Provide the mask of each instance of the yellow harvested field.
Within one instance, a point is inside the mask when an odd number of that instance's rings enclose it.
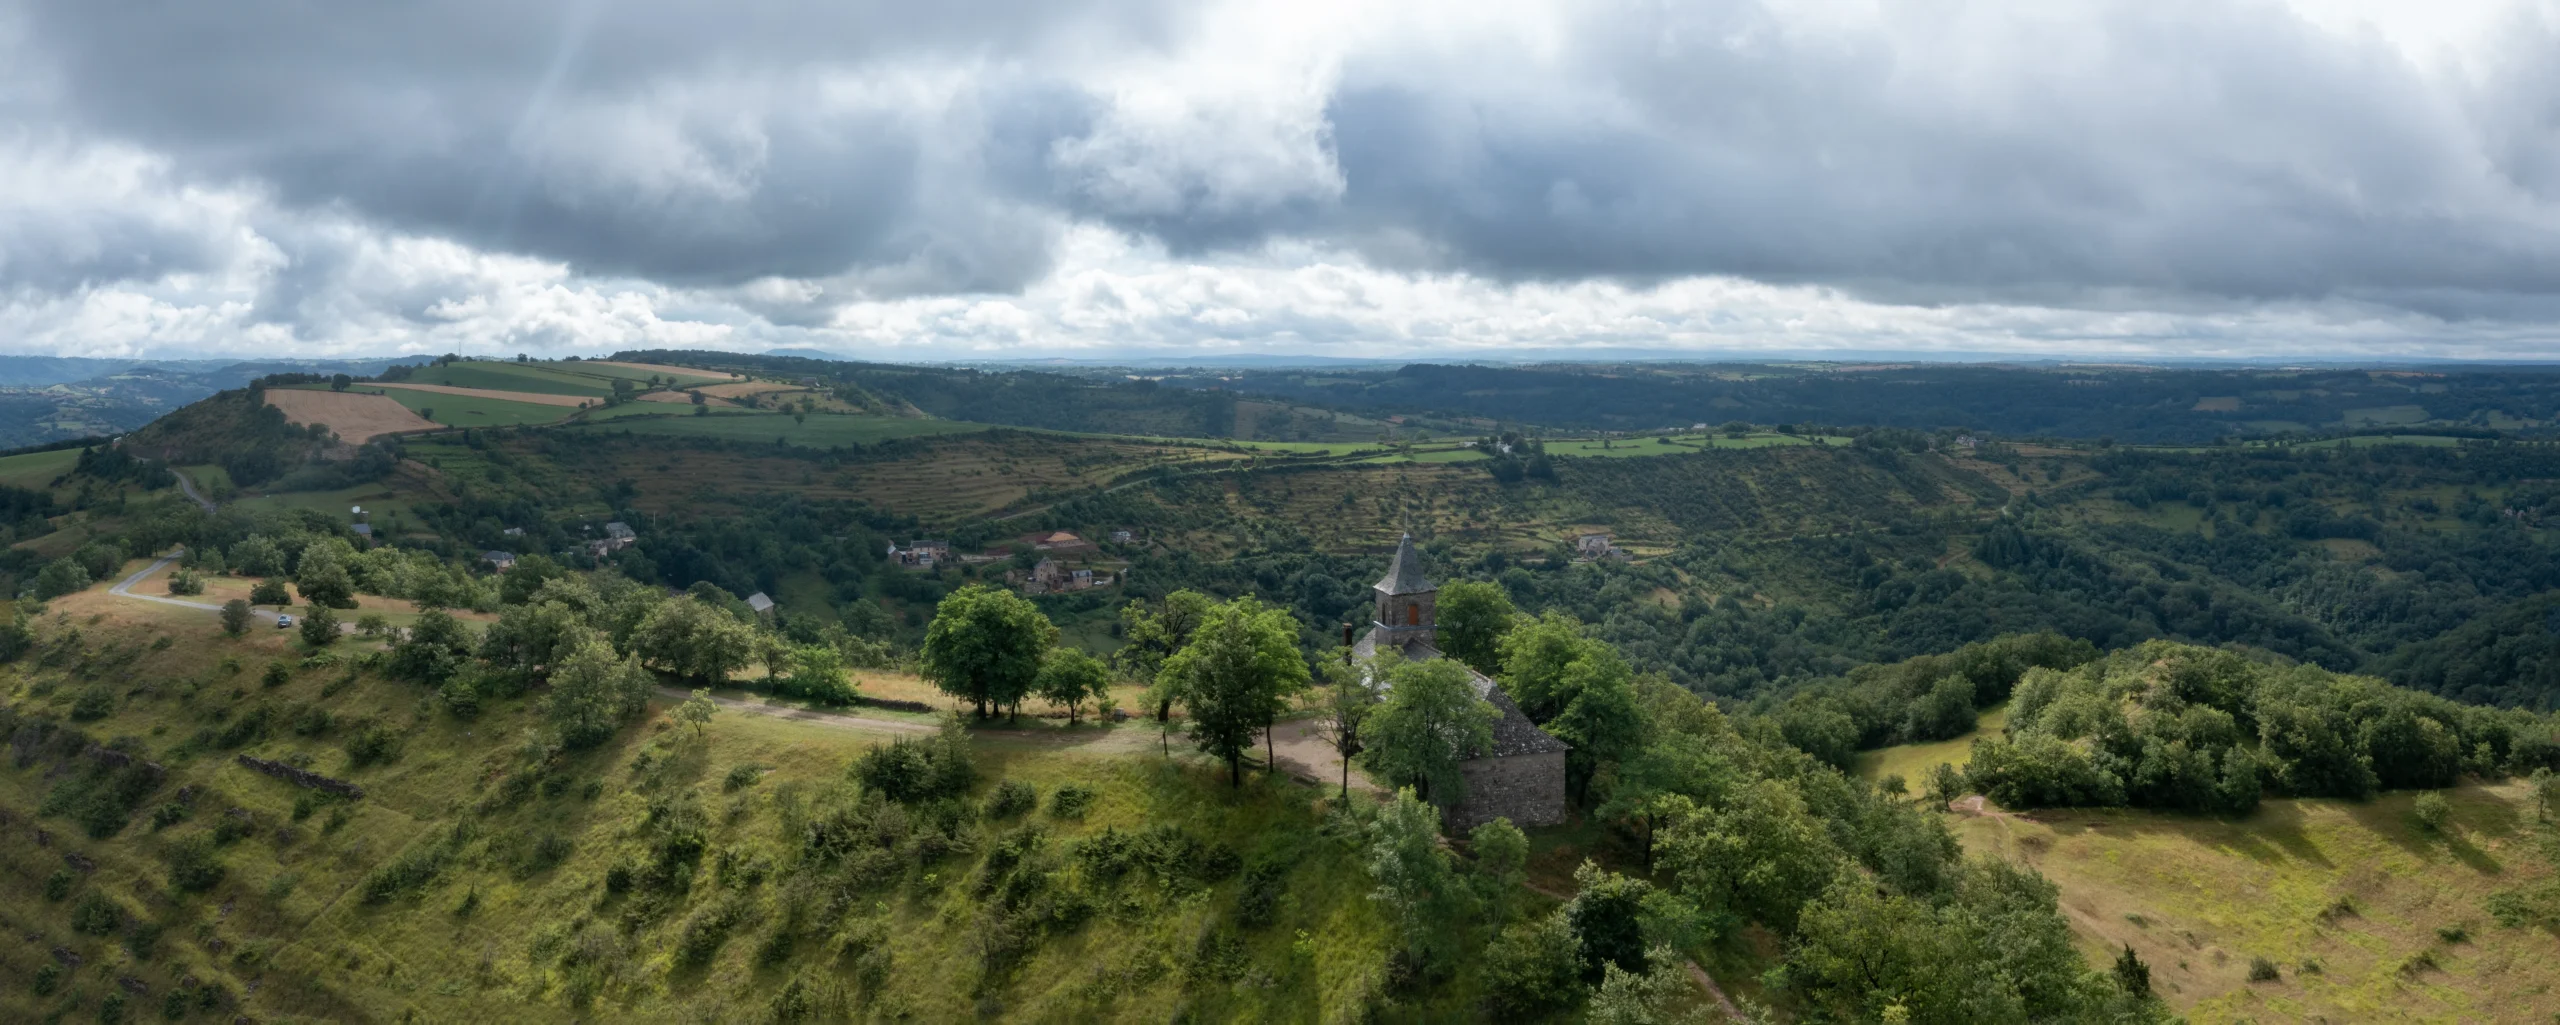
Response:
[[[419,416],[395,400],[384,395],[274,388],[266,391],[267,403],[281,410],[292,424],[320,423],[336,433],[345,444],[360,445],[380,435],[440,429],[441,425]]]
[[[641,401],[686,404],[692,403],[692,396],[689,392],[667,390],[647,393],[637,397]],[[705,404],[732,407],[736,404],[723,399],[707,398]]]
[[[575,408],[600,401],[585,397],[425,384],[377,383],[368,382],[366,387],[392,388],[497,399],[535,404]]]
[[[672,375],[680,377],[701,377],[724,378],[735,380],[743,379],[738,374],[694,368],[642,363],[600,360],[590,362],[660,374]]]
[[[753,381],[707,386],[697,389],[707,395],[722,397],[736,397],[782,391],[801,391],[806,389],[801,385],[772,381]]]

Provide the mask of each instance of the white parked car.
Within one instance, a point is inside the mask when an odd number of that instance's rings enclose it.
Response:
[[[293,617],[288,614],[279,614],[277,618],[277,627],[281,629],[293,627],[294,623]]]

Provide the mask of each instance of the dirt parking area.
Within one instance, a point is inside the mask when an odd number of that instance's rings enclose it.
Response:
[[[268,403],[282,411],[292,424],[325,424],[346,444],[361,445],[377,436],[414,431],[439,430],[442,426],[422,417],[386,395],[270,388],[265,394]]]

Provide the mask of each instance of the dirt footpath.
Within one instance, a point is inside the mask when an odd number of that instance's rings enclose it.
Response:
[[[392,398],[378,394],[272,388],[265,392],[267,403],[281,410],[292,424],[320,423],[328,427],[347,445],[362,445],[376,436],[413,431],[438,430],[441,426],[416,414]]]
[[[1341,758],[1329,741],[1322,736],[1314,719],[1283,721],[1276,726],[1272,742],[1282,769],[1299,778],[1338,789],[1343,783]],[[1349,787],[1355,791],[1374,794],[1385,792],[1355,766],[1349,774]]]

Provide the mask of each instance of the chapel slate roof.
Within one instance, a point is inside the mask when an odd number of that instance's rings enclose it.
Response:
[[[1504,757],[1566,751],[1569,745],[1545,731],[1528,718],[1494,680],[1468,667],[1469,676],[1478,696],[1494,706],[1501,715],[1493,725],[1491,749],[1476,757]],[[1407,661],[1421,661],[1444,657],[1435,646],[1415,638],[1399,645]],[[1353,657],[1364,659],[1373,655],[1379,643],[1374,629],[1360,637],[1353,647]]]
[[[1424,577],[1421,567],[1421,561],[1410,534],[1402,536],[1386,576],[1374,585],[1374,589],[1389,595],[1405,595],[1432,591],[1436,587]]]

